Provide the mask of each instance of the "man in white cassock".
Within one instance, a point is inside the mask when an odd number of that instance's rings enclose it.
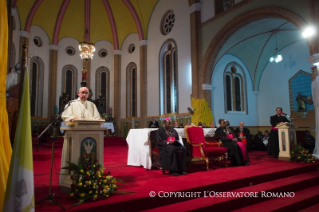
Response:
[[[78,94],[79,98],[75,100],[71,103],[70,107],[65,110],[62,115],[62,118],[66,124],[67,124],[74,121],[75,120],[101,120],[100,115],[94,103],[86,100],[89,96],[89,92],[88,88],[82,86],[79,90]]]
[[[102,120],[98,111],[94,103],[86,100],[89,96],[89,92],[88,88],[84,87],[81,87],[78,92],[78,94],[79,98],[73,101],[69,107],[63,112],[62,116],[61,116],[65,123],[67,125],[74,121],[75,120]],[[61,162],[61,168],[62,166],[62,162],[66,160],[67,160],[67,144],[68,143],[64,142],[63,146]],[[62,183],[63,179],[67,176],[65,175],[60,175],[60,183]],[[67,174],[67,170],[61,169],[61,173],[59,174]],[[68,106],[67,104],[66,107]]]

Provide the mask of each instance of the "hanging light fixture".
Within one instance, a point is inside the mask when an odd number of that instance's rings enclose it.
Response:
[[[282,59],[282,55],[278,52],[277,44],[276,31],[275,33],[276,45],[275,52],[276,52],[274,56],[270,57],[269,61],[272,62],[277,62],[275,63],[281,62],[283,58]]]
[[[93,52],[95,52],[95,45],[93,43],[89,43],[85,41],[81,42],[79,44],[80,55],[81,59],[93,59]],[[87,29],[86,31],[86,35],[88,33]]]

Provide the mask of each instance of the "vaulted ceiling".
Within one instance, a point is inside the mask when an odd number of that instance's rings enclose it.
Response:
[[[231,54],[239,58],[246,66],[251,76],[253,82],[254,90],[258,90],[259,82],[264,69],[269,62],[270,57],[276,53],[275,49],[277,45],[278,51],[279,51],[292,44],[299,41],[305,40],[302,36],[301,31],[291,23],[285,20],[277,18],[265,18],[248,24],[236,31],[224,44],[219,52],[215,61],[215,65],[226,54]],[[282,60],[288,60],[287,57]]]
[[[51,44],[57,45],[60,39],[67,37],[72,37],[80,41],[85,41],[94,43],[100,40],[107,40],[113,44],[115,50],[120,49],[125,38],[132,33],[138,33],[140,40],[147,39],[148,24],[153,10],[159,0],[13,0],[13,8],[17,8],[20,18],[21,30],[29,32],[32,25],[37,25],[45,30],[50,40]]]

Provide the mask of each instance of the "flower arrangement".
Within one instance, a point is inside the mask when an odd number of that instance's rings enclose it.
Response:
[[[302,145],[298,144],[291,144],[291,154],[290,161],[302,162],[306,162],[308,163],[313,162],[314,164],[315,160],[315,158],[310,152],[309,154],[309,150],[305,149]]]
[[[71,175],[72,182],[71,186],[70,197],[71,197],[79,202],[74,205],[78,205],[88,200],[95,200],[106,199],[111,196],[115,193],[128,193],[128,191],[120,191],[116,189],[123,186],[116,184],[119,182],[124,184],[126,183],[122,181],[113,177],[110,172],[106,172],[102,165],[98,164],[98,160],[93,161],[92,163],[91,159],[86,158],[82,163],[79,159],[79,165],[69,162],[67,162],[69,166],[61,168],[63,169],[67,169],[73,172]]]

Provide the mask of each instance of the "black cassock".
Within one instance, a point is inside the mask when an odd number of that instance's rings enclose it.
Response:
[[[276,158],[278,158],[279,152],[279,143],[278,134],[278,130],[274,130],[272,129],[269,136],[268,143],[267,151],[267,155],[272,156]],[[270,122],[273,127],[276,127],[277,124],[281,122],[291,122],[284,116],[278,115],[280,116],[275,115],[270,117]]]
[[[223,128],[220,127],[216,129],[215,136],[222,141],[224,148],[225,146],[228,150],[228,156],[231,157],[231,164],[234,165],[242,165],[246,163],[250,162],[247,151],[246,152],[242,152],[241,149],[238,144],[232,141],[232,139],[227,138],[227,135]],[[243,161],[243,154],[246,154],[246,161]]]
[[[178,142],[179,138],[178,134],[174,128],[170,128],[167,130],[163,127],[162,127],[157,130],[156,136],[156,140],[158,143],[158,148],[160,151],[160,157],[161,165],[163,170],[168,170],[171,172],[186,172],[186,149]],[[169,137],[175,137],[175,141],[174,144],[167,144],[167,138]]]

